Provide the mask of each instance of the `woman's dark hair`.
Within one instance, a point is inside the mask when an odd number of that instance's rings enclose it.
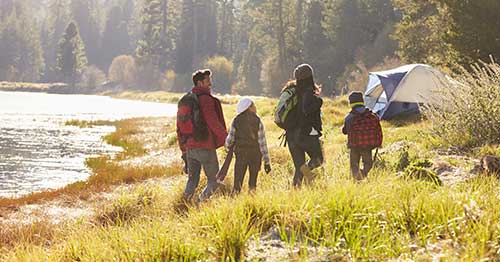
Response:
[[[196,87],[198,81],[202,81],[204,80],[206,76],[210,76],[211,75],[211,71],[208,69],[201,69],[203,70],[198,70],[194,72],[192,76],[193,83]]]
[[[303,79],[299,80],[289,80],[285,85],[282,90],[282,91],[289,88],[294,87],[296,88],[298,94],[300,94],[304,92],[307,88],[312,88],[313,92],[318,95],[320,94],[321,90],[321,85],[314,83],[313,77]]]

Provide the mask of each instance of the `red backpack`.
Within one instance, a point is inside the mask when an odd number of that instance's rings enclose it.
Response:
[[[374,113],[370,109],[366,109],[365,111],[361,113],[355,110],[351,110],[354,115],[350,123],[348,137],[348,147],[350,148],[355,147],[372,148],[380,147],[382,143],[383,137],[382,131],[380,123],[380,118]]]
[[[199,103],[199,95],[192,92],[188,92],[179,100],[178,104],[177,119],[176,123],[177,127],[177,130],[180,135],[180,144],[182,145],[186,143],[188,139],[192,137],[195,141],[202,141],[208,139],[208,129],[206,124],[201,114]]]

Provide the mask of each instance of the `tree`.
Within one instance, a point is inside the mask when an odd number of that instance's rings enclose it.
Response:
[[[85,48],[85,52],[88,59],[91,64],[97,64],[100,62],[99,55],[100,37],[100,20],[99,9],[97,6],[97,0],[71,0],[70,6],[72,17],[76,24]]]
[[[456,51],[445,39],[447,31],[451,29],[451,18],[448,14],[446,7],[437,0],[424,0],[416,2],[409,2],[401,0],[395,0],[394,4],[404,14],[401,20],[396,26],[394,36],[397,41],[399,47],[397,51],[398,56],[406,63],[426,63],[439,66],[447,66],[458,60],[458,55]]]
[[[446,31],[446,41],[450,43],[454,50],[458,51],[466,64],[480,60],[485,61],[489,61],[489,56],[500,57],[500,2],[497,0],[477,0],[473,1],[453,0],[441,0],[440,2],[446,4],[446,10],[452,21],[449,31]]]
[[[86,59],[83,43],[80,37],[78,29],[74,22],[70,22],[67,27],[64,34],[59,43],[58,55],[57,56],[57,71],[59,76],[61,80],[74,86],[87,64],[87,57]]]
[[[225,57],[221,56],[216,56],[208,59],[205,63],[205,67],[210,68],[213,74],[213,85],[216,92],[227,94],[231,93],[231,89],[233,82],[233,74],[234,66],[232,62]]]
[[[121,55],[113,59],[113,60],[109,68],[108,76],[109,80],[118,83],[127,88],[131,87],[135,84],[136,80],[136,66],[134,58],[131,56],[125,55]]]
[[[50,0],[47,10],[47,15],[44,20],[41,35],[42,47],[44,51],[44,60],[46,65],[43,78],[44,81],[58,81],[57,70],[57,55],[58,45],[61,38],[70,19],[69,16],[69,7],[66,0]]]
[[[106,79],[105,75],[99,68],[94,65],[92,65],[85,68],[82,73],[80,84],[83,87],[88,89],[92,89],[97,87],[103,83]]]
[[[169,64],[169,60],[172,47],[171,39],[169,33],[168,4],[168,0],[146,0],[143,4],[141,22],[143,30],[143,36],[138,42],[136,51],[136,55],[140,64],[150,64],[158,70],[164,70]]]
[[[30,10],[19,1],[17,4],[11,7],[10,14],[3,19],[0,23],[0,79],[11,81],[22,81],[35,82],[39,80],[44,68],[43,54],[40,43],[39,30],[34,20],[29,14]]]
[[[113,6],[108,13],[107,19],[103,35],[101,47],[101,61],[100,63],[102,68],[108,69],[113,59],[119,55],[129,53],[130,49],[130,39],[128,31],[127,21],[125,19],[124,15],[120,6]]]

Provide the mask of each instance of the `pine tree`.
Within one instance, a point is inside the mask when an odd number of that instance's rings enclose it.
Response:
[[[70,22],[67,27],[63,36],[60,41],[59,46],[57,58],[57,71],[59,75],[61,80],[74,86],[83,70],[87,64],[87,59],[85,55],[84,46],[79,34],[79,32],[75,22]]]
[[[43,54],[40,44],[40,40],[39,31],[35,21],[30,14],[31,10],[21,2],[17,2],[17,5],[13,5],[9,15],[5,17],[3,21],[0,21],[0,79],[11,81],[18,81],[35,82],[39,80],[44,67]]]
[[[139,64],[150,64],[158,70],[162,71],[166,69],[171,64],[169,64],[172,47],[169,20],[168,0],[145,0],[143,4],[141,15],[141,22],[143,33],[142,37],[138,42],[136,52]]]
[[[127,23],[123,14],[121,6],[115,6],[110,9],[108,14],[102,40],[102,44],[100,50],[101,56],[100,54],[101,61],[100,63],[101,67],[107,70],[111,63],[114,58],[120,55],[128,54],[130,51],[130,40]]]
[[[100,60],[99,55],[100,54],[99,49],[101,37],[99,23],[100,25],[100,15],[96,0],[71,0],[70,6],[72,17],[76,24],[82,40],[84,44],[86,55],[91,65],[92,64],[98,64]]]
[[[179,38],[176,45],[176,58],[175,71],[180,74],[185,74],[191,72],[193,68],[193,62],[197,41],[198,41],[197,36],[195,33],[195,22],[194,5],[193,0],[184,0],[182,4],[182,14],[180,26],[180,33]]]
[[[59,80],[56,72],[57,70],[57,53],[59,42],[70,19],[69,16],[69,7],[66,0],[50,0],[47,12],[48,14],[43,22],[41,36],[42,47],[44,51],[44,60],[46,65],[44,73],[43,80],[50,82]]]

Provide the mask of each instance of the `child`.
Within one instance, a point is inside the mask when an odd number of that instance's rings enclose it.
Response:
[[[380,147],[382,142],[382,132],[379,117],[369,109],[365,107],[364,103],[363,94],[360,92],[352,92],[349,96],[349,103],[352,110],[346,117],[342,130],[343,134],[348,135],[348,141],[347,145],[350,150],[350,166],[353,177],[358,181],[366,178],[373,164],[372,154],[372,150],[377,147]],[[359,170],[360,157],[363,161],[363,169]]]
[[[250,175],[249,182],[249,190],[255,190],[257,182],[257,177],[261,167],[261,161],[264,160],[266,174],[271,171],[270,161],[263,123],[257,115],[255,106],[252,100],[248,98],[242,98],[237,105],[237,115],[233,121],[230,128],[229,134],[226,139],[225,146],[228,149],[234,146],[234,152],[236,160],[234,171],[234,181],[233,194],[240,193],[247,167],[249,170]]]

